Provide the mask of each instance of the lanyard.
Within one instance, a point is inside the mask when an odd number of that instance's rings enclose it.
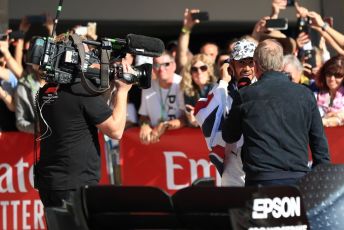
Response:
[[[173,88],[173,83],[171,86],[171,88],[170,86],[166,95],[165,100],[163,100],[163,97],[161,88],[159,85],[160,101],[160,120],[161,122],[164,121],[164,114],[166,113],[166,109],[165,106],[167,102],[167,98],[168,98],[171,91],[172,86]]]

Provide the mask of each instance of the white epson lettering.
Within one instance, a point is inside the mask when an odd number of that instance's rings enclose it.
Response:
[[[198,166],[201,166],[203,170],[203,177],[210,177],[210,169],[211,163],[208,161],[204,159],[201,159],[197,161],[192,159],[190,159],[191,175],[191,180],[192,182],[196,180],[198,177],[198,171],[197,173]]]
[[[255,219],[264,219],[268,218],[268,215],[271,214],[273,218],[282,218],[280,217],[287,218],[291,217],[300,216],[301,214],[301,208],[300,197],[283,197],[282,199],[278,197],[276,197],[272,199],[268,198],[262,198],[254,199],[253,203],[253,207],[252,218]]]
[[[181,170],[185,169],[181,166],[183,165],[175,164],[174,159],[178,157],[180,157],[186,159],[187,159],[187,157],[184,153],[175,151],[170,151],[172,152],[167,151],[165,152],[163,152],[163,153],[165,157],[166,168],[167,180],[167,188],[171,190],[178,190],[185,187],[189,186],[189,183],[181,184],[175,184],[174,178],[175,174],[175,170]]]

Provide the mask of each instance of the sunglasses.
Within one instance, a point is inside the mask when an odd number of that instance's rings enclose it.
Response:
[[[237,61],[242,65],[249,65],[250,66],[254,64],[254,62],[253,58],[245,58]]]
[[[190,70],[192,72],[190,73],[194,73],[198,72],[199,68],[201,71],[202,72],[204,72],[208,70],[208,67],[205,65],[203,65],[199,67],[193,66],[192,66]]]
[[[165,63],[157,63],[153,64],[153,68],[158,69],[161,67],[167,68],[166,67],[170,66],[171,62],[167,62]]]
[[[327,77],[329,78],[333,76],[337,79],[342,79],[344,76],[344,75],[337,73],[327,73],[326,76]]]

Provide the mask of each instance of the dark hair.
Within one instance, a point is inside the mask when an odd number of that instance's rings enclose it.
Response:
[[[340,55],[338,55],[333,57],[323,64],[323,65],[318,72],[317,76],[316,77],[316,86],[321,90],[325,90],[325,91],[329,90],[329,89],[326,83],[326,75],[331,74],[335,74],[344,75],[344,56]]]
[[[221,49],[221,51],[220,49],[216,57],[215,62],[216,64],[218,62],[219,58],[223,55],[228,55],[229,56],[230,55],[227,50],[225,50]]]

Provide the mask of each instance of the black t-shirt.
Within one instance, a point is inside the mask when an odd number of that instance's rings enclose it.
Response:
[[[37,180],[39,189],[61,190],[74,189],[84,185],[97,183],[100,178],[100,150],[96,125],[101,123],[111,116],[112,112],[101,95],[97,96],[91,95],[86,92],[80,83],[76,83],[71,85],[61,85],[56,89],[56,85],[48,84],[40,90],[39,97],[39,105],[42,115],[39,116],[40,120],[40,134],[42,139],[40,145],[41,150],[39,162],[37,168]]]

